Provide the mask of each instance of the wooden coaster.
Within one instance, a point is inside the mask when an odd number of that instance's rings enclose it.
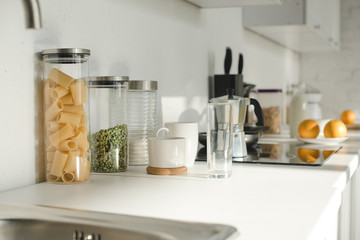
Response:
[[[187,167],[184,166],[176,168],[157,168],[149,166],[146,169],[146,170],[148,174],[161,175],[174,175],[183,174],[187,172]]]

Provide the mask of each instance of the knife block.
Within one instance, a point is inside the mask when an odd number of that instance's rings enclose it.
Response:
[[[210,77],[209,80],[209,99],[222,96],[227,95],[227,89],[231,89],[230,88],[235,90],[234,95],[238,96],[243,97],[244,93],[243,80],[243,75],[241,74],[223,74],[221,75],[214,75],[214,77]]]

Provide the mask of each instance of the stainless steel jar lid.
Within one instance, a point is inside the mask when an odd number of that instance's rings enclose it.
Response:
[[[89,81],[129,81],[129,77],[127,76],[91,76],[90,78],[89,76]]]
[[[128,89],[131,90],[139,90],[150,91],[154,91],[158,90],[158,86],[157,81],[145,80],[130,80],[128,83]]]
[[[75,48],[59,48],[55,49],[46,49],[42,51],[42,55],[50,55],[55,54],[59,55],[64,54],[73,54],[86,55],[90,55],[90,51],[89,49]]]
[[[87,82],[89,83],[89,87],[99,88],[115,88],[121,86],[127,87],[127,84],[129,80],[129,77],[127,76],[90,76]]]

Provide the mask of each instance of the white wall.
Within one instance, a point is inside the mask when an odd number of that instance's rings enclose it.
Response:
[[[43,30],[25,30],[24,6],[21,1],[0,0],[0,101],[1,107],[0,132],[2,137],[0,141],[0,191],[14,188],[42,181],[44,177],[41,96],[41,64],[38,53],[47,48],[76,47],[91,49],[90,68],[90,75],[129,75],[131,79],[151,79],[159,81],[159,92],[161,116],[161,122],[172,121],[200,121],[200,130],[205,130],[204,123],[206,119],[205,109],[208,96],[208,76],[215,73],[223,73],[223,61],[226,46],[232,47],[234,56],[232,73],[236,72],[237,56],[240,51],[244,54],[245,64],[244,69],[245,81],[255,83],[260,87],[284,87],[287,82],[296,82],[298,78],[298,55],[256,35],[243,29],[241,24],[242,8],[202,10],[183,0],[110,0],[97,1],[93,0],[40,0],[43,20]]]
[[[359,81],[360,77],[360,0],[341,0],[341,50],[332,52],[314,53],[301,54],[301,63],[300,80],[322,90],[323,96],[321,103],[324,118],[335,118],[339,119],[341,112],[347,109],[352,109],[360,113],[360,109],[359,105],[360,101],[360,85]]]

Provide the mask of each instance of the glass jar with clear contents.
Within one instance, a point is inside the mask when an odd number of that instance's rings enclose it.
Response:
[[[127,117],[127,77],[115,76],[97,76],[89,78],[90,113],[90,133],[91,139],[90,143],[91,147],[91,170],[94,172],[106,173],[127,171],[128,162],[128,140]]]
[[[154,137],[158,128],[158,119],[157,96],[157,81],[141,80],[130,80],[128,88],[128,98],[129,142],[129,165],[145,165],[149,164],[148,139]]]
[[[57,183],[76,183],[88,181],[90,174],[90,161],[88,135],[89,124],[88,126],[87,84],[86,82],[89,72],[88,62],[90,54],[90,50],[77,48],[63,48],[61,49],[51,49],[43,50],[42,53],[44,66],[43,70],[44,88],[44,122],[45,126],[46,162],[46,177],[47,181]]]

